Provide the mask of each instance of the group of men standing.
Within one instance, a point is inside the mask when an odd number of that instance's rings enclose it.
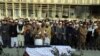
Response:
[[[51,29],[52,33],[51,42],[53,45],[67,45],[77,48],[81,49],[79,48],[86,49],[84,48],[90,49],[88,48],[100,49],[100,38],[99,40],[100,36],[100,33],[99,35],[100,31],[100,21],[96,21],[94,22],[90,20],[89,22],[83,21],[78,21],[80,22],[74,21],[68,21],[64,20],[66,21],[60,21],[53,23],[53,26],[51,27],[52,31]]]
[[[38,38],[43,40],[43,45],[67,45],[78,48],[82,48],[91,47],[100,48],[100,40],[99,42],[100,38],[100,21],[93,22],[91,21],[87,22],[83,21],[78,21],[78,22],[75,20],[71,21],[65,20],[49,20],[51,21],[47,20],[29,20],[25,19],[11,20],[13,19],[9,20],[4,19],[4,21],[3,19],[0,23],[0,41],[3,46],[5,47],[9,46],[7,47],[26,47],[24,46],[34,45],[34,43],[35,39],[39,39]]]
[[[24,46],[24,42],[23,44],[24,39],[23,30],[24,32],[23,25],[20,23],[16,24],[18,23],[13,20],[7,20],[5,19],[1,21],[0,24],[1,25],[0,28],[0,33],[1,41],[0,41],[4,48],[5,47],[13,47]]]
[[[48,37],[51,37],[51,31],[50,33],[51,29],[50,31],[51,28],[48,26],[50,25],[47,21],[46,25],[45,22],[39,21],[33,21],[35,20],[30,21],[26,19],[20,19],[16,20],[10,19],[11,20],[6,19],[2,20],[1,19],[0,26],[0,42],[2,46],[3,44],[3,47],[24,47],[32,45],[34,45],[34,39],[40,38],[44,40],[43,44],[44,43],[45,46],[46,44],[50,45],[50,38]]]

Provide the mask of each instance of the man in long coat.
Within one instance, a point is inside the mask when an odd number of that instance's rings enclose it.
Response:
[[[79,31],[79,48],[85,48],[86,39],[87,33],[87,26],[84,22],[83,25],[84,26],[80,26]]]

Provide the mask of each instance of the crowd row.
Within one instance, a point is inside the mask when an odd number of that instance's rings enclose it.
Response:
[[[9,20],[5,19],[1,21],[0,22],[0,41],[3,46],[5,47],[9,46],[7,47],[23,47],[25,46],[34,45],[35,38],[36,39],[42,39],[43,41],[43,45],[69,45],[73,47],[83,48],[87,47],[91,47],[100,48],[100,21],[95,21],[94,23],[91,19],[89,22],[83,21],[79,21],[75,20],[71,21],[65,20],[57,20],[59,21],[55,20],[50,21],[48,20],[40,20],[42,21],[36,20],[30,20],[30,21],[26,19],[13,20]]]

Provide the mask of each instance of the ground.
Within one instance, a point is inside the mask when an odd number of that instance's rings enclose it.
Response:
[[[23,48],[4,48],[3,51],[4,49],[4,54],[5,52],[8,56],[9,53],[9,56],[24,56],[23,55],[25,49]],[[100,51],[96,50],[82,50],[83,54],[82,56],[100,56]],[[79,52],[81,51],[76,51],[77,54],[81,53]],[[0,56],[2,56],[1,54]],[[18,55],[18,54],[19,54],[20,55]]]

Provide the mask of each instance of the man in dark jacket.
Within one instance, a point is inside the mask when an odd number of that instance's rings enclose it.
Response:
[[[11,22],[10,31],[11,43],[11,47],[18,47],[17,34],[17,26],[14,21]]]
[[[75,41],[74,43],[75,40],[76,35],[75,37],[76,33],[77,34],[75,29],[73,28],[73,24],[72,23],[68,23],[68,25],[66,27],[66,34],[65,32],[66,35],[67,45],[74,46]]]
[[[51,28],[51,45],[57,45],[56,33],[57,24],[55,23],[53,23],[53,26]]]
[[[57,45],[64,45],[64,28],[62,24],[62,22],[59,22],[56,29],[56,33]]]
[[[9,30],[9,24],[6,24],[9,22],[7,20],[3,20],[2,23],[1,30],[1,34],[4,46],[4,47],[8,47],[6,46],[10,47],[10,43]]]

